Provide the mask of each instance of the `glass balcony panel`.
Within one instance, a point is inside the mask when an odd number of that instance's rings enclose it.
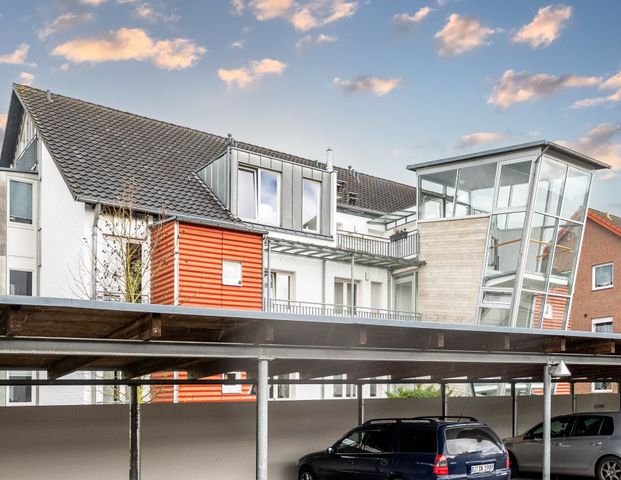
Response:
[[[448,218],[453,216],[455,193],[455,185],[457,174],[457,169],[425,175],[421,175],[419,184],[421,193],[421,204],[422,210],[420,213],[420,219]]]
[[[582,229],[581,225],[566,221],[561,221],[556,237],[556,242],[555,251],[550,280],[548,289],[556,293],[569,294],[575,267],[577,263],[578,253]]]
[[[529,237],[529,242],[523,284],[523,288],[542,291],[545,290],[546,282],[549,274],[550,266],[550,261],[553,251],[557,221],[555,218],[539,214],[534,214]]]
[[[526,292],[522,292],[519,303],[516,326],[523,328],[539,328],[544,300],[544,293]]]
[[[579,222],[583,222],[586,211],[586,206],[591,176],[591,174],[573,167],[569,167],[563,198],[561,213],[561,217]]]
[[[537,211],[554,215],[558,215],[560,210],[562,192],[565,181],[565,175],[567,171],[567,165],[549,158],[545,157],[541,165],[537,193],[537,197],[535,207]]]
[[[500,308],[480,307],[480,318],[479,325],[498,326],[509,326],[510,320],[510,309],[506,308]]]
[[[457,207],[459,211],[456,216],[472,215],[491,212],[492,208],[494,193],[494,187],[496,172],[496,163],[492,163],[470,167],[460,169],[458,179]]]
[[[559,330],[564,328],[569,303],[569,299],[565,297],[549,295],[546,298],[542,321],[542,328],[549,329]]]
[[[511,303],[512,294],[510,293],[489,291],[483,293],[483,298],[482,303],[488,305],[486,304],[491,304],[510,305]]]
[[[525,212],[494,215],[490,224],[490,231],[488,235],[488,240],[486,270],[484,281],[484,286],[488,287],[507,288],[513,288],[515,281],[522,239],[522,235],[525,218]]]
[[[532,161],[525,161],[516,163],[504,164],[501,167],[498,196],[496,206],[499,209],[526,207],[528,199],[530,173]]]

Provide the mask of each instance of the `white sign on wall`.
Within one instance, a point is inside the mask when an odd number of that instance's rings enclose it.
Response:
[[[242,394],[242,384],[229,385],[223,384],[222,387],[222,394]],[[223,375],[223,380],[242,380],[242,372],[229,372],[224,374]]]
[[[238,286],[242,286],[242,263],[237,261],[223,260],[222,273],[222,285]]]

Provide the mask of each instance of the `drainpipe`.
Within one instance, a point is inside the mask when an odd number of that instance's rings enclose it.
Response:
[[[98,239],[98,220],[101,214],[101,203],[96,203],[94,207],[94,215],[91,236],[91,247],[92,251],[91,258],[91,300],[97,300],[97,283]]]

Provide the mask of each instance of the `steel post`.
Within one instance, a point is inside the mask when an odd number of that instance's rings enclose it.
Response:
[[[268,378],[269,374],[268,359],[264,358],[259,358],[258,363],[256,400],[256,408],[257,412],[256,419],[256,480],[268,480],[268,399],[269,393]]]
[[[138,397],[139,388],[138,385],[133,385],[129,386],[130,398],[130,455],[129,476],[129,480],[140,480],[141,475],[140,462],[140,405]]]
[[[548,363],[544,367],[543,377],[544,383],[544,402],[543,435],[543,457],[542,480],[550,480],[550,467],[551,445],[551,372],[550,374],[551,367]]]
[[[512,436],[517,436],[517,399],[516,384],[511,382],[511,388],[512,410]]]
[[[358,382],[357,387],[357,391],[358,421],[358,425],[361,425],[365,420],[364,421],[365,416],[364,407],[363,388],[363,384]]]

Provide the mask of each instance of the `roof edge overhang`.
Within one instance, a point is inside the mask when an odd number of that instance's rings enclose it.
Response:
[[[579,163],[587,165],[592,170],[610,169],[611,166],[594,158],[558,144],[547,140],[540,140],[538,141],[525,143],[462,155],[408,165],[407,169],[415,172],[423,168],[445,165],[467,161],[487,158],[504,154],[517,153],[521,151],[536,149],[540,149],[543,151],[551,151],[564,156]]]
[[[597,224],[608,230],[613,233],[621,237],[621,229],[615,225],[607,221],[591,209],[590,208],[587,214],[587,218],[593,221]]]

